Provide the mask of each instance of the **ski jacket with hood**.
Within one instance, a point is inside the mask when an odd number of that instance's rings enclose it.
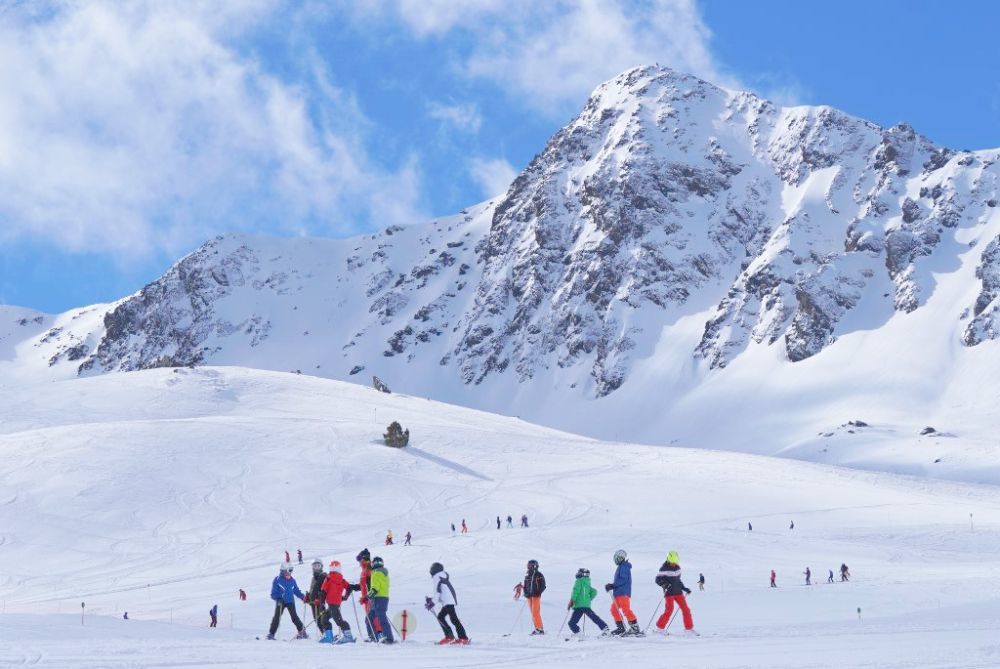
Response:
[[[589,577],[582,576],[576,579],[571,596],[571,606],[576,609],[581,608],[590,608],[593,600],[598,594],[597,590],[593,588]]]
[[[351,588],[350,583],[345,579],[341,573],[335,572],[330,572],[327,576],[321,587],[322,592],[326,595],[326,604],[339,606],[349,595]]]
[[[374,591],[373,598],[389,598],[389,577],[388,570],[384,567],[372,570],[370,576],[370,590]]]
[[[450,578],[447,571],[442,570],[432,576],[432,583],[436,599],[442,607],[450,605],[457,606],[457,597],[456,592],[453,586],[450,582]]]
[[[632,577],[631,572],[632,565],[628,560],[624,560],[617,568],[615,572],[613,584],[613,597],[626,596],[631,596]]]
[[[656,584],[663,588],[666,595],[673,596],[680,595],[687,591],[687,589],[681,579],[681,569],[679,565],[668,562],[664,562],[660,569],[655,580]]]
[[[327,577],[327,573],[320,571],[322,572],[313,572],[313,575],[309,591],[309,597],[310,601],[317,602],[323,601],[322,596],[322,587]]]
[[[293,603],[294,597],[305,598],[293,576],[287,579],[279,573],[272,583],[271,599],[277,601],[287,604]]]
[[[528,571],[523,582],[523,595],[528,598],[541,596],[546,588],[545,577],[537,568],[536,570]]]

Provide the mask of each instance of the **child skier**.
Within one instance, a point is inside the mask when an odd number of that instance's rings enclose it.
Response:
[[[546,587],[544,575],[539,571],[539,564],[537,560],[532,559],[527,562],[527,571],[522,584],[518,584],[515,588],[515,600],[522,594],[526,597],[532,616],[533,623],[535,628],[531,635],[545,635],[541,613],[541,596]]]
[[[376,641],[378,635],[381,631],[380,623],[376,620],[373,625],[369,616],[371,612],[372,603],[367,594],[370,588],[371,563],[369,550],[365,548],[356,557],[361,569],[359,582],[351,588],[360,593],[360,602],[365,612],[365,624],[368,637],[368,641]]]
[[[282,612],[287,610],[298,632],[297,638],[308,638],[303,625],[297,614],[294,602],[295,597],[304,600],[304,596],[292,575],[293,566],[288,562],[280,564],[280,574],[272,581],[271,599],[275,601],[275,610],[267,638],[271,640],[275,639],[275,634],[279,625]]]
[[[324,608],[324,597],[321,589],[327,575],[323,570],[323,566],[320,558],[316,558],[311,562],[312,572],[312,580],[305,600],[310,606],[314,620],[317,624],[317,628],[321,633],[326,631],[323,620]]]
[[[435,598],[442,608],[436,616],[444,634],[444,638],[439,641],[439,645],[454,644],[467,645],[469,641],[464,627],[456,614],[457,596],[448,574],[441,563],[435,561],[430,568],[430,573],[434,590],[434,597],[425,597],[425,608],[433,612]],[[457,634],[457,641],[447,620],[449,616]]]
[[[592,602],[599,592],[591,586],[590,571],[585,568],[580,568],[577,573],[568,608],[573,610],[568,625],[574,636],[580,632],[579,621],[585,615],[591,619],[598,627],[603,635],[607,635],[607,625],[591,608]]]
[[[656,584],[663,588],[665,599],[665,610],[656,623],[657,629],[664,630],[672,618],[674,605],[676,603],[682,614],[684,626],[687,634],[698,636],[693,627],[693,619],[684,594],[690,594],[690,589],[686,588],[681,579],[681,569],[679,565],[679,557],[677,551],[670,551],[655,580]]]
[[[216,603],[210,610],[210,619],[211,617],[210,627],[213,628],[217,627],[217,618],[218,608]],[[127,612],[126,614],[126,620],[127,618]]]
[[[367,594],[368,598],[372,603],[368,617],[373,628],[377,622],[381,631],[376,634],[376,639],[379,643],[388,644],[394,643],[392,627],[387,615],[389,592],[389,575],[381,557],[375,556],[371,562],[370,584]]]
[[[640,636],[642,632],[638,625],[636,616],[630,608],[630,601],[632,580],[631,573],[631,565],[624,550],[618,550],[614,553],[613,562],[617,565],[613,582],[605,586],[606,591],[612,593],[613,600],[611,608],[611,614],[616,623],[616,629],[610,633],[617,636],[625,635]],[[624,619],[630,624],[627,631],[624,625]]]
[[[329,572],[321,586],[321,591],[327,606],[324,616],[324,633],[320,643],[355,643],[349,624],[343,619],[340,609],[341,603],[349,597],[353,586],[342,576],[340,561],[333,560],[329,564]],[[331,619],[337,624],[341,634],[335,640],[332,629]]]

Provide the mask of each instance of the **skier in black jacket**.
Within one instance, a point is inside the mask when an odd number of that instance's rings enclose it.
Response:
[[[515,588],[515,600],[523,594],[527,599],[535,628],[531,635],[545,635],[541,614],[541,596],[546,588],[545,576],[539,571],[539,562],[533,559],[528,561],[526,574],[522,584],[518,584]]]
[[[656,626],[661,630],[665,630],[672,617],[675,602],[682,614],[685,631],[690,634],[697,635],[693,628],[693,619],[684,595],[692,593],[690,589],[686,588],[681,579],[681,569],[679,565],[679,557],[677,551],[670,551],[655,579],[656,584],[663,588],[665,600],[665,611],[657,621]]]
[[[305,600],[310,606],[315,621],[320,632],[325,632],[328,627],[328,622],[323,614],[325,610],[325,597],[321,588],[328,575],[323,570],[323,565],[320,559],[317,558],[312,561],[312,581]]]

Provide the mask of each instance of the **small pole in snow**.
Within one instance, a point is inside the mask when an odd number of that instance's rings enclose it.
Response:
[[[858,607],[857,609],[858,619],[859,617],[859,622],[861,622],[862,618],[861,612],[862,613],[861,607]]]
[[[84,625],[85,602],[81,602],[81,625]]]
[[[970,512],[969,516],[970,518],[970,531],[974,531],[973,515],[974,514]]]

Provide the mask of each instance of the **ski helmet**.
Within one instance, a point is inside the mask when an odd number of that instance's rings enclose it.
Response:
[[[329,563],[329,568],[331,572],[341,573],[341,564],[338,560],[334,560]]]
[[[585,568],[579,568],[576,574],[576,578],[589,577],[590,573],[589,569]]]
[[[679,554],[675,551],[671,550],[668,554],[667,558],[667,562],[674,564],[679,564]]]
[[[537,560],[533,559],[530,559],[527,564],[527,567],[529,571],[537,570],[539,568],[539,564]]]
[[[375,556],[371,561],[371,566],[376,569],[382,568],[385,565],[381,557]]]
[[[627,560],[627,554],[625,550],[619,549],[614,553],[613,560],[616,565],[620,565]]]
[[[279,565],[280,572],[289,572],[289,573],[293,571],[293,567],[291,563],[287,562],[284,562]]]
[[[430,575],[433,576],[438,573],[439,573],[445,569],[442,564],[438,562],[434,562],[430,567]]]
[[[311,564],[314,572],[318,572],[322,571],[323,565],[322,561],[318,558],[315,558]]]
[[[356,561],[360,562],[364,560],[370,560],[370,554],[369,549],[365,548],[356,556]]]

